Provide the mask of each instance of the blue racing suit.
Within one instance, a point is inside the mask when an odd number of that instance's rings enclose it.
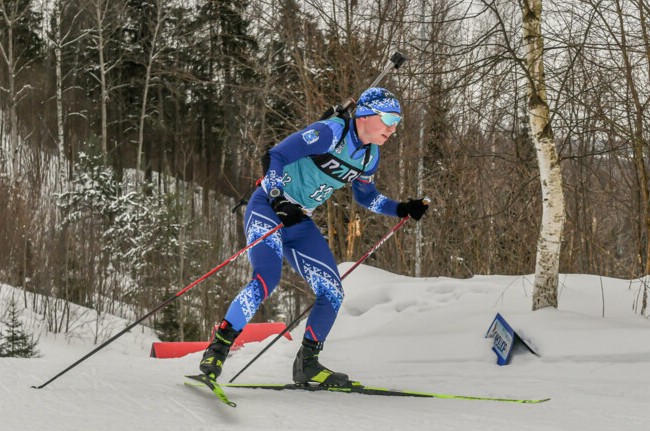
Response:
[[[335,190],[351,182],[355,200],[361,205],[377,213],[397,217],[397,202],[378,192],[372,179],[379,162],[379,147],[373,144],[363,145],[357,136],[354,119],[350,119],[349,129],[345,137],[341,136],[344,130],[344,120],[335,118],[314,123],[302,130],[289,136],[269,151],[270,161],[268,170],[259,187],[252,195],[245,214],[244,227],[247,240],[249,244],[262,236],[281,222],[270,205],[268,191],[274,188],[280,189],[288,200],[299,204],[310,214],[330,197]],[[261,304],[274,290],[280,281],[283,256],[309,284],[316,296],[315,303],[306,323],[305,337],[318,342],[323,342],[331,330],[344,296],[343,290],[335,259],[325,239],[311,218],[306,218],[298,224],[279,230],[248,251],[253,270],[252,281],[242,290],[231,304],[225,317],[235,330],[241,330],[251,319]]]

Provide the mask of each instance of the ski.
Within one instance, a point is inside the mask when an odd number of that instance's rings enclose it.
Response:
[[[352,386],[340,387],[313,385],[283,384],[223,384],[222,387],[236,388],[274,390],[278,391],[287,390],[320,391],[363,394],[363,395],[386,396],[419,397],[428,398],[457,399],[464,400],[487,401],[504,402],[524,404],[536,404],[545,402],[550,400],[550,398],[534,399],[524,399],[458,395],[415,391],[383,388],[379,387],[365,386],[358,382],[351,382]]]
[[[225,404],[231,407],[236,407],[236,403],[230,401],[220,385],[215,381],[210,379],[204,374],[200,374],[198,375],[187,375],[184,377],[200,383],[186,382],[184,383],[188,386],[203,386],[207,387]]]

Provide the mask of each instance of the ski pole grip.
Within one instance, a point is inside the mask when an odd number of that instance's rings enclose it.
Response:
[[[407,59],[403,54],[399,52],[395,52],[391,58],[390,57],[390,61],[394,64],[394,69],[399,69],[400,67]]]
[[[383,78],[387,74],[393,69],[397,69],[408,59],[404,55],[399,52],[395,52],[391,57],[384,69],[380,74],[373,82],[369,87],[375,87]]]

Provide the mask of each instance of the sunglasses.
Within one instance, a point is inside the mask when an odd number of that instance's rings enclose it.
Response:
[[[383,112],[376,109],[367,105],[362,105],[369,109],[376,114],[380,116],[382,122],[388,127],[396,126],[402,119],[401,115],[395,113]]]

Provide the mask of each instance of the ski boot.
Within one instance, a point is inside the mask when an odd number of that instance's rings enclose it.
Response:
[[[304,338],[293,365],[293,379],[296,384],[302,385],[306,385],[312,382],[325,386],[342,387],[346,387],[352,385],[346,374],[334,372],[319,363],[318,358],[319,353],[323,348],[323,344],[315,341]]]
[[[223,365],[227,357],[231,347],[235,339],[242,332],[234,330],[229,322],[223,320],[218,329],[211,344],[207,348],[204,353],[200,365],[200,370],[212,380],[216,380],[221,373]]]

